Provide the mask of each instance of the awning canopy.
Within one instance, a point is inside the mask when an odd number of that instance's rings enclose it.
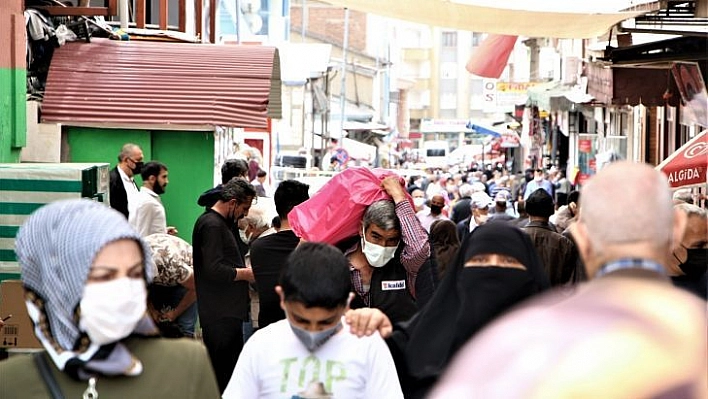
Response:
[[[470,129],[479,134],[489,135],[497,138],[501,138],[502,132],[495,129],[491,127],[485,126],[471,121],[467,124],[467,128]]]
[[[375,133],[387,135],[388,125],[372,122],[367,122],[367,123],[355,121],[345,121],[343,124],[343,130],[350,131],[371,131]]]
[[[682,187],[708,184],[708,178],[707,174],[708,164],[708,130],[704,130],[672,154],[655,168],[662,172],[667,176],[671,187],[676,188]]]
[[[68,43],[55,51],[50,67],[42,110],[42,121],[77,126],[117,127],[134,127],[179,128],[216,126],[267,129],[267,118],[281,118],[281,88],[279,55],[276,48],[257,45],[222,45],[151,42],[127,42],[93,39],[91,43],[79,42]]]
[[[475,5],[469,1],[427,0],[387,1],[375,0],[322,0],[326,3],[359,11],[412,22],[447,28],[480,32],[533,37],[568,38],[593,38],[603,35],[613,26],[620,22],[643,14],[652,10],[625,12],[607,12],[607,9],[592,9],[592,1],[586,6],[573,2],[565,2],[573,7],[563,7],[567,10],[582,10],[580,11],[551,11],[563,5],[559,2],[555,7],[540,11],[536,4],[524,2],[518,7],[535,8],[534,10],[498,7],[498,2],[477,0]]]
[[[620,48],[608,48],[605,52],[604,63],[594,62],[585,64],[585,74],[588,79],[588,92],[601,103],[619,105],[670,106],[677,107],[681,102],[680,90],[671,72],[671,68],[676,60],[697,62],[702,75],[708,77],[708,59],[706,51],[708,44],[708,37],[677,37],[669,39],[648,42]]]
[[[347,138],[343,138],[341,143],[343,148],[347,151],[348,154],[351,159],[362,160],[369,162],[373,162],[376,156],[377,147],[372,145],[367,144],[359,141]]]
[[[327,70],[329,64],[332,44],[310,43],[291,43],[287,42],[278,45],[279,53],[281,61],[282,81],[286,84],[305,84],[308,79],[321,77]]]
[[[593,100],[593,96],[583,92],[573,86],[565,85],[558,81],[553,81],[533,86],[528,89],[528,103],[538,106],[539,108],[547,111],[552,110],[569,110],[572,104],[580,104],[587,103]]]

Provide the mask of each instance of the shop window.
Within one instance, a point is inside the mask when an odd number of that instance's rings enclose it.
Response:
[[[609,136],[605,138],[605,151],[614,153],[619,155],[626,160],[627,156],[627,136]]]

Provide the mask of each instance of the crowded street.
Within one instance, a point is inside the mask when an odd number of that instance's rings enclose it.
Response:
[[[708,399],[708,51],[708,0],[601,0],[585,4],[546,0],[532,6],[521,1],[455,0],[370,1],[366,0],[3,0],[0,4],[0,220],[0,399],[67,398],[266,399],[653,398]]]

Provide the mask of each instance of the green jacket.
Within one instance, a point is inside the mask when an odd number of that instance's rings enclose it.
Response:
[[[121,398],[181,398],[221,398],[205,347],[197,341],[185,339],[142,338],[134,337],[123,341],[128,348],[143,364],[143,371],[140,376],[100,377],[96,379],[96,389],[100,399]],[[32,355],[17,355],[0,362],[0,398],[7,399],[19,398],[28,399],[49,397],[49,392],[34,362]],[[49,364],[65,398],[81,398],[88,385],[86,381],[76,381],[56,368],[48,355],[43,353]]]

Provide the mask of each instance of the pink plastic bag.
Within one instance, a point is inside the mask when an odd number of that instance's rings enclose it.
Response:
[[[399,176],[393,171],[382,169],[372,169],[361,167],[352,167],[345,170],[336,175],[315,194],[308,200],[296,206],[288,215],[288,221],[295,234],[307,241],[328,243],[333,245],[347,238],[358,235],[362,219],[366,209],[369,205],[379,200],[391,198],[381,186],[381,181],[387,176]],[[412,207],[412,198],[406,193]],[[403,185],[404,180],[400,178]]]

